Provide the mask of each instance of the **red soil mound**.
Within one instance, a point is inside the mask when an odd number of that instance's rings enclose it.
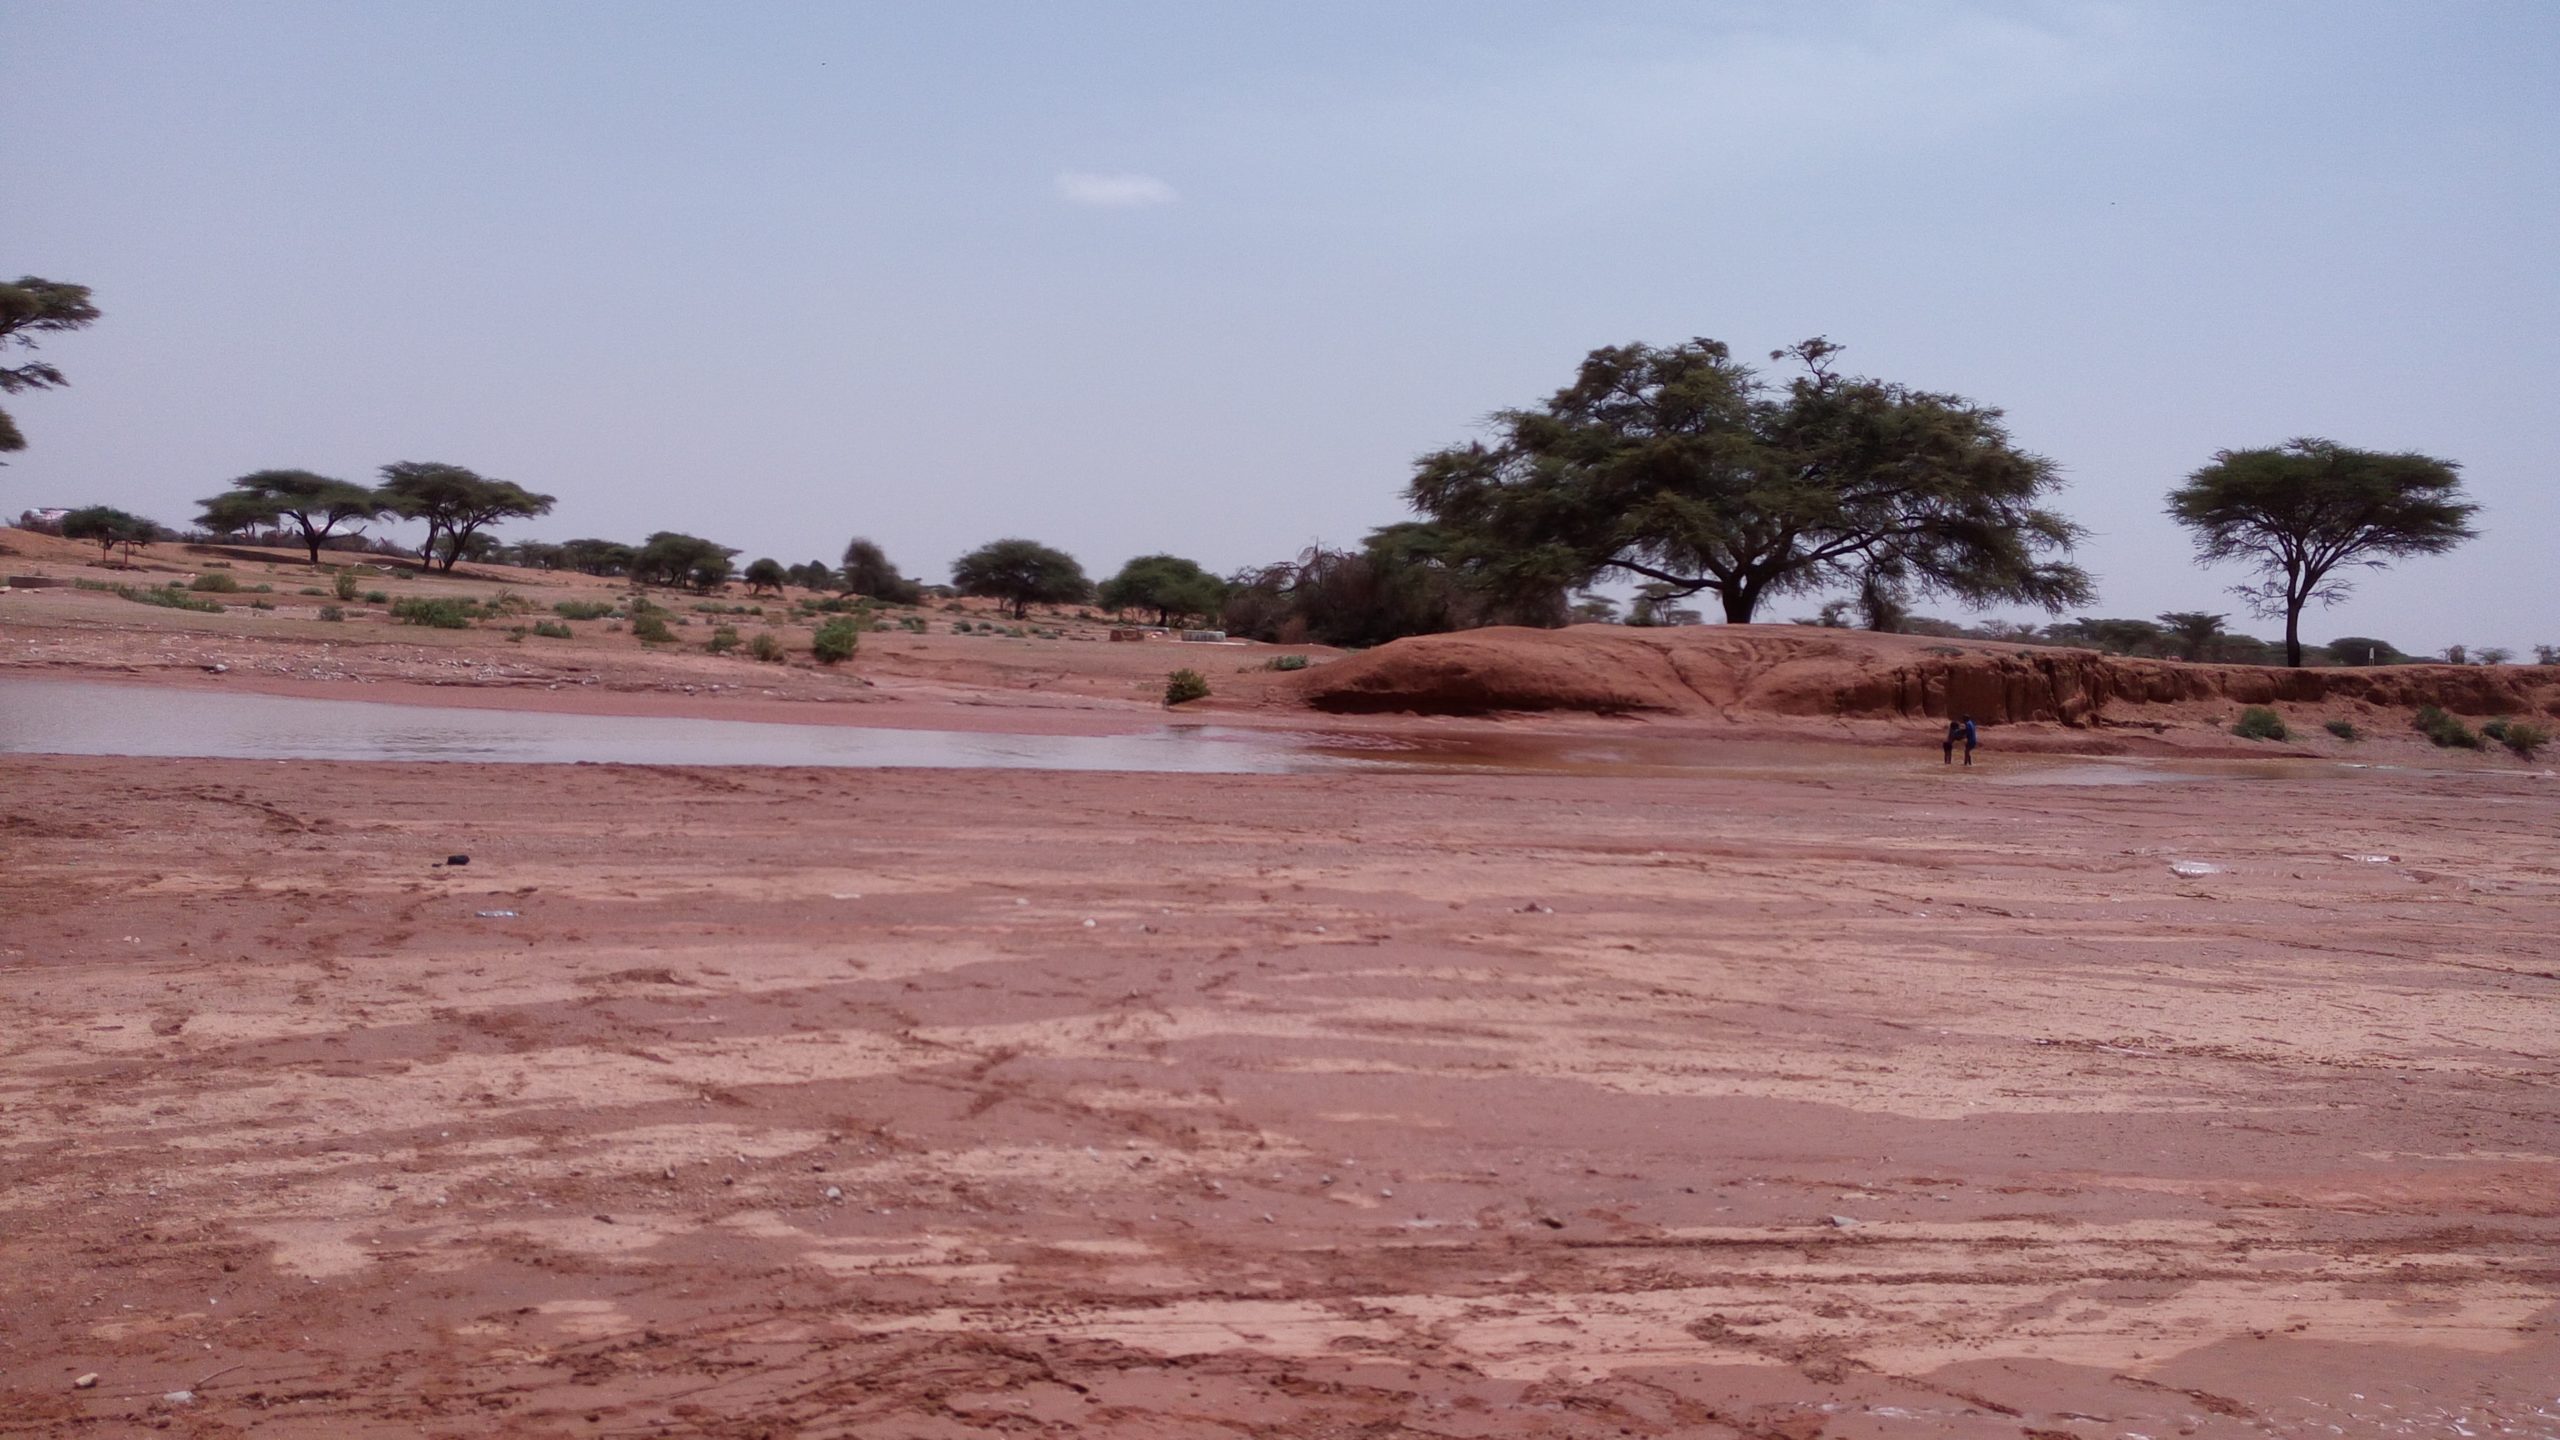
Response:
[[[2464,715],[2560,713],[2560,668],[2543,666],[2290,669],[2129,659],[2086,651],[1787,626],[1727,626],[1655,629],[1586,625],[1562,630],[1499,628],[1405,639],[1309,672],[1298,687],[1304,702],[1333,713],[1400,711],[1434,714],[1543,711],[1890,718],[1968,713],[1987,722],[2049,721],[2081,726],[2143,707],[2208,702],[2243,704],[2348,701],[2403,709],[2431,703]]]

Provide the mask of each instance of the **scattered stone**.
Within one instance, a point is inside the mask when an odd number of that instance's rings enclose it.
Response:
[[[831,1202],[841,1202],[844,1198],[842,1188],[830,1184],[823,1193],[825,1199]]]
[[[1835,1214],[1828,1217],[1828,1223],[1836,1228],[1845,1229],[1857,1228],[1862,1223],[1855,1218],[1843,1215]]]
[[[466,854],[454,854],[448,856],[442,863],[447,866],[457,867],[466,866],[470,863],[470,857]]]
[[[192,1390],[181,1389],[165,1393],[161,1398],[164,1403],[174,1406],[183,1406],[190,1405],[196,1400]]]
[[[93,1388],[98,1384],[100,1377],[96,1372],[88,1372],[77,1377],[71,1382],[74,1389],[88,1389]]]
[[[2210,875],[2226,873],[2225,867],[2203,861],[2177,861],[2171,863],[2169,867],[2174,874],[2187,878],[2198,878]]]
[[[491,919],[506,918],[519,918],[519,912],[507,909],[485,910],[475,912],[477,918]]]
[[[1533,900],[1526,903],[1520,907],[1521,913],[1550,914],[1555,913],[1553,908],[1542,903]]]

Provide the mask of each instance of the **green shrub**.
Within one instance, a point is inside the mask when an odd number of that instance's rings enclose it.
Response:
[[[388,604],[390,598],[387,592],[376,590],[366,592],[363,596],[364,601],[369,604],[380,605]]]
[[[910,614],[901,617],[898,623],[901,629],[907,632],[921,635],[927,633],[927,623],[922,616]]]
[[[317,618],[322,621],[331,622],[342,622],[346,619],[344,610],[340,606],[333,604],[326,604],[319,608]]]
[[[391,616],[396,622],[433,628],[466,629],[478,615],[479,607],[469,599],[446,597],[404,597],[390,605]]]
[[[307,597],[320,597],[329,593],[317,587],[303,587],[297,590],[297,595]]]
[[[759,662],[777,663],[782,661],[786,654],[785,648],[774,633],[766,631],[754,636],[748,647],[749,654]]]
[[[333,576],[334,595],[341,602],[355,600],[358,595],[358,582],[355,572],[350,569],[341,569]]]
[[[1186,668],[1172,672],[1167,679],[1164,703],[1169,706],[1178,705],[1206,697],[1212,692],[1205,678],[1195,670]]]
[[[2414,726],[2439,747],[2475,749],[2482,749],[2482,739],[2459,720],[2436,706],[2428,705],[2419,708],[2414,717]]]
[[[542,638],[559,639],[573,638],[574,633],[568,625],[555,620],[539,620],[532,626],[532,633]]]
[[[579,601],[561,601],[552,607],[555,614],[565,620],[581,621],[607,618],[615,614],[617,607],[609,602]]]
[[[226,608],[219,602],[196,598],[174,584],[165,587],[153,588],[122,586],[109,587],[124,598],[146,604],[160,607],[208,613],[221,613]]]
[[[2514,721],[2506,724],[2499,738],[2517,757],[2529,760],[2533,758],[2538,750],[2550,742],[2550,734],[2544,727],[2528,721]]]
[[[2504,742],[2509,722],[2505,717],[2496,717],[2484,723],[2480,728],[2481,733],[2485,738]]]
[[[192,591],[203,593],[236,593],[242,588],[234,577],[226,573],[208,572],[195,577],[188,587]]]
[[[2273,740],[2289,739],[2290,731],[2277,713],[2269,708],[2261,706],[2245,707],[2234,729],[2234,733],[2243,738]]]
[[[261,583],[247,588],[251,593],[264,594],[272,594],[274,589],[272,585]]]
[[[2332,719],[2325,722],[2325,727],[2330,734],[2342,740],[2354,742],[2362,738],[2360,730],[2351,722],[2343,719]]]
[[[853,658],[859,647],[861,628],[853,618],[840,616],[819,627],[812,640],[812,653],[821,663],[834,664]]]
[[[1274,657],[1269,661],[1266,668],[1272,671],[1288,672],[1304,670],[1310,663],[1307,656],[1291,654]]]
[[[672,643],[675,637],[665,618],[663,611],[654,610],[634,614],[631,621],[631,631],[642,643]]]
[[[716,627],[705,648],[712,654],[724,654],[739,647],[743,643],[736,627],[724,625]]]
[[[276,608],[271,601],[263,598],[259,598],[250,600],[249,607],[254,610],[261,611],[272,611]]]

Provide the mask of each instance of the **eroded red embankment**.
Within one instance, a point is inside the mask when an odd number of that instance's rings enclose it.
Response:
[[[2215,702],[2240,704],[2354,702],[2405,709],[2431,703],[2462,715],[2560,713],[2560,666],[2291,669],[2127,659],[2086,651],[1779,626],[1725,626],[1666,629],[1584,626],[1559,631],[1501,628],[1410,638],[1310,671],[1297,692],[1305,704],[1329,712],[1483,713],[1494,710],[1809,715],[1887,718],[1968,713],[1988,722],[2051,721],[2079,725],[2146,707]]]

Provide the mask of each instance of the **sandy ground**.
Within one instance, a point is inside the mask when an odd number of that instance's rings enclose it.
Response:
[[[2559,879],[2551,782],[2520,774],[2341,771],[2187,784],[2058,786],[2022,762],[1947,773],[1931,752],[1752,774],[1217,777],[0,759],[0,1144],[0,1429],[12,1435],[1376,1436],[2547,1436],[2560,1434]]]

